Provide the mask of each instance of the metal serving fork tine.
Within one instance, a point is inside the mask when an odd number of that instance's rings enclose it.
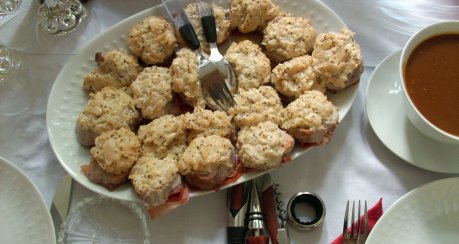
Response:
[[[212,97],[214,102],[222,109],[226,111],[228,110],[229,105],[227,101],[223,98],[224,96],[224,92],[220,86],[221,85],[215,84],[209,84],[206,89],[208,89],[208,90]]]
[[[224,101],[227,103],[228,107],[228,108],[234,106],[235,104],[235,102],[232,94],[228,87],[225,85],[221,85],[222,91],[225,98]]]
[[[235,102],[231,93],[229,89],[226,84],[222,78],[220,73],[214,68],[212,71],[203,77],[202,76],[201,83],[203,89],[205,99],[211,104],[215,103],[219,108],[227,111],[231,107],[235,105]],[[212,63],[208,65],[213,65]]]

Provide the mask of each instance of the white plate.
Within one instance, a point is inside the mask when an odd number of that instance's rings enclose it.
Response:
[[[11,163],[0,157],[0,243],[34,243],[38,244],[55,243],[55,239],[54,228],[52,220],[43,198],[36,187],[26,175],[19,169]]]
[[[436,244],[436,243],[449,244],[458,243],[459,237],[459,178],[448,178],[429,183],[411,191],[394,203],[389,209],[378,221],[371,232],[367,240],[366,244],[389,243],[405,243],[428,244]]]
[[[445,144],[432,139],[423,134],[413,126],[405,114],[402,99],[402,90],[399,78],[398,68],[401,52],[399,51],[389,56],[380,63],[374,71],[368,82],[366,98],[366,108],[369,121],[376,134],[386,147],[398,156],[407,162],[421,168],[435,172],[448,173],[459,173],[459,145]]]
[[[123,200],[141,201],[128,183],[114,191],[109,191],[103,187],[89,181],[80,170],[81,165],[90,162],[89,150],[78,143],[74,130],[77,117],[87,102],[87,96],[81,87],[84,75],[92,71],[95,67],[94,58],[95,53],[99,51],[107,51],[124,47],[127,51],[127,36],[130,28],[143,20],[146,16],[153,15],[167,16],[162,6],[157,6],[134,15],[115,25],[89,43],[65,65],[55,81],[49,96],[47,111],[47,127],[51,145],[58,159],[69,174],[81,184],[95,192],[111,197]],[[329,8],[321,2],[313,0],[314,1],[282,1],[278,2],[282,9],[295,15],[310,18],[313,26],[320,32],[338,31],[345,26],[342,20]],[[334,95],[330,98],[334,104],[338,106],[340,121],[344,118],[351,106],[357,93],[358,84]],[[237,184],[253,178],[266,172],[246,173],[233,184]],[[292,158],[296,158],[307,150],[296,147],[293,152]],[[230,2],[221,0],[216,2],[224,7],[228,7]],[[189,193],[191,197],[208,193],[203,191]]]

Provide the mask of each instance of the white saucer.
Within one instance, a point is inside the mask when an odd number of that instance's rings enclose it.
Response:
[[[420,168],[436,172],[447,173],[459,173],[459,145],[445,144],[434,140],[424,135],[413,126],[405,114],[402,99],[402,90],[399,78],[398,67],[401,51],[399,51],[385,58],[375,69],[368,83],[366,97],[366,108],[369,121],[376,134],[386,147],[398,156],[407,162]]]

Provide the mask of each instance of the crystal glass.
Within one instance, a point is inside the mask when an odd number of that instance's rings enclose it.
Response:
[[[66,219],[61,226],[58,234],[57,243],[93,243],[110,244],[114,243],[133,244],[150,244],[150,234],[146,220],[146,215],[144,211],[137,203],[124,201],[119,200],[98,195],[84,199],[78,203],[70,212]]]
[[[22,1],[23,0],[0,0],[0,17],[1,17],[12,14],[13,13],[18,9]]]
[[[34,90],[31,86],[25,69],[23,66],[22,58],[19,53],[0,44],[0,115],[12,116],[20,113],[28,109],[32,104],[35,97]]]
[[[24,34],[32,31],[27,27],[30,19],[34,19],[29,17],[27,10],[19,13],[15,13],[9,17],[7,21],[0,26],[0,114],[2,116],[13,116],[25,111],[33,105],[37,96],[37,83],[33,81],[30,70],[27,57],[23,51],[30,46],[32,38]]]
[[[78,0],[45,0],[43,4],[39,7],[38,12],[38,25],[40,29],[49,34],[54,35],[63,35],[75,30],[80,23],[86,15],[86,10],[82,3]]]
[[[19,92],[25,88],[21,82],[16,82],[21,79],[19,77],[23,70],[21,59],[16,51],[10,49],[0,44],[0,113],[6,115],[10,115],[19,113],[25,110],[29,105],[25,104],[19,99],[19,105],[12,101],[17,94]]]

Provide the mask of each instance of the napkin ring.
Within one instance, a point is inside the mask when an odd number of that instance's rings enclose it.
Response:
[[[325,204],[319,196],[313,193],[309,192],[299,192],[290,199],[287,206],[287,211],[289,222],[295,227],[300,230],[305,231],[309,231],[317,228],[322,224],[326,214]],[[300,219],[297,212],[296,213],[295,207],[299,204],[305,204],[313,207],[315,211],[315,215],[313,219],[305,222]]]

